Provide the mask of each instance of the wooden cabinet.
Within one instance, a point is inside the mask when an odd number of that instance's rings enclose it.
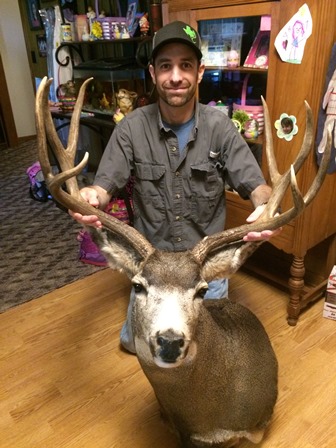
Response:
[[[310,104],[315,119],[314,132],[316,133],[318,115],[325,90],[326,74],[336,34],[336,2],[332,0],[306,0],[312,16],[313,24],[313,31],[306,43],[304,55],[301,65],[286,63],[281,60],[274,46],[275,37],[303,4],[301,0],[262,1],[194,0],[192,3],[186,0],[168,0],[163,5],[164,22],[175,20],[183,20],[198,28],[199,21],[213,19],[271,15],[271,31],[267,80],[266,98],[270,111],[272,123],[280,117],[281,112],[296,116],[299,132],[290,142],[276,137],[276,128],[273,128],[274,147],[279,171],[284,172],[295,158],[302,144],[305,126],[305,99]],[[336,261],[336,215],[332,207],[336,192],[336,174],[328,175],[321,190],[312,205],[308,207],[302,215],[284,228],[281,234],[262,246],[247,263],[246,267],[289,291],[289,301],[287,308],[289,325],[295,325],[301,310],[310,302],[322,297],[326,284],[327,277]],[[227,192],[228,211],[227,226],[234,227],[243,223],[251,210],[250,201],[243,201],[234,193]],[[305,194],[317,171],[315,152],[313,147],[309,158],[298,176],[298,184],[301,191]],[[262,166],[266,179],[269,180],[265,157],[262,157]],[[285,209],[289,207],[291,199],[288,194],[281,205]]]

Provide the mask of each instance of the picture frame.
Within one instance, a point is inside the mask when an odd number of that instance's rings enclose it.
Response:
[[[36,39],[37,43],[38,51],[40,57],[47,57],[47,46],[46,35],[44,34],[38,34],[37,36],[36,34]]]
[[[26,0],[26,3],[28,18],[29,25],[31,30],[39,30],[43,28],[42,26],[42,22],[41,18],[39,14],[40,5],[39,4],[39,0]]]
[[[259,30],[246,59],[243,66],[251,68],[259,68],[268,69],[269,54],[270,36],[270,31],[265,31]]]
[[[136,25],[137,22],[138,24],[139,18],[136,23],[136,19],[136,18],[138,6],[138,0],[128,0],[128,6],[126,16],[126,25],[129,32],[132,37],[135,31]]]

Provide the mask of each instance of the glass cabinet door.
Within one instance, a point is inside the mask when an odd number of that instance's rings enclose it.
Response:
[[[261,144],[264,126],[261,96],[266,97],[271,19],[269,15],[259,16],[254,16],[230,18],[198,20],[198,28],[202,41],[203,61],[206,67],[203,79],[199,87],[199,99],[201,103],[208,104],[219,108],[230,117],[234,119],[235,124],[242,126],[241,131],[244,137],[253,144]],[[261,147],[257,156],[260,158]]]

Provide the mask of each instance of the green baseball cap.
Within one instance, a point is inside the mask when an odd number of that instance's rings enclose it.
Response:
[[[155,58],[158,52],[164,45],[175,42],[178,42],[186,44],[193,48],[199,60],[202,58],[201,45],[201,40],[199,35],[197,31],[189,25],[183,22],[179,21],[174,21],[164,26],[158,30],[155,34],[153,38],[152,49],[152,59],[156,59]]]

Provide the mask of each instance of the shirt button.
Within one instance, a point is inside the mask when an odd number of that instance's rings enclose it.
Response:
[[[180,199],[180,194],[176,194],[175,197],[176,199]]]
[[[177,177],[181,174],[177,171],[175,174],[176,177],[177,175]]]
[[[177,215],[175,218],[175,220],[178,220],[176,221],[180,220],[180,216]]]
[[[180,238],[179,236],[177,239],[177,242],[181,242],[182,240],[181,236]]]
[[[174,146],[170,148],[172,149],[171,150],[174,152],[178,149]]]

